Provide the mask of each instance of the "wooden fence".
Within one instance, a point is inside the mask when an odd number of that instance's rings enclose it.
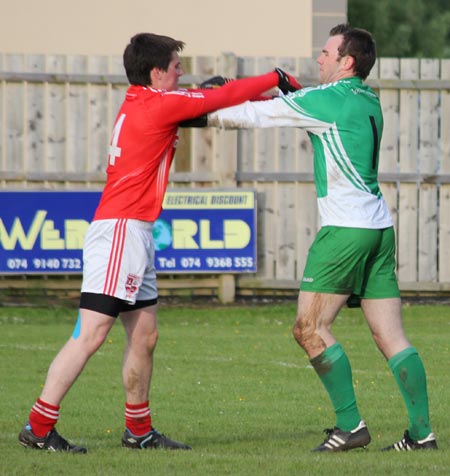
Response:
[[[0,189],[101,189],[103,184],[106,153],[113,121],[127,86],[120,57],[21,55],[0,54]],[[403,292],[445,293],[450,291],[450,60],[380,58],[367,81],[380,95],[385,121],[380,160],[380,186],[394,216],[397,234],[398,276]],[[167,293],[172,289],[206,289],[205,293],[225,292],[224,300],[232,300],[235,295],[267,294],[297,289],[308,249],[319,227],[313,179],[311,143],[304,131],[293,129],[234,131],[204,130],[181,130],[180,143],[170,177],[170,188],[241,187],[257,189],[258,195],[258,272],[250,275],[195,277],[160,276],[160,288]],[[184,58],[185,85],[196,84],[215,74],[238,77],[263,73],[279,66],[297,76],[304,85],[317,84],[317,67],[314,60],[299,58],[238,58],[230,53],[217,57]],[[3,287],[14,285],[10,279],[3,279]]]

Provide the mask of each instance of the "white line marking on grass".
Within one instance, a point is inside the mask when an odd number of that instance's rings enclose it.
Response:
[[[297,369],[313,368],[309,365],[300,365],[296,363],[279,361],[272,361],[271,363],[278,366],[289,368],[299,368]]]
[[[0,348],[17,350],[34,351],[49,351],[56,352],[60,350],[60,347],[50,346],[37,345],[13,344],[0,344]],[[105,353],[101,351],[97,351],[95,355],[105,355]]]
[[[32,351],[36,350],[41,351],[53,351],[57,350],[57,348],[53,346],[34,345],[16,344],[0,344],[0,348],[12,349],[21,350]]]

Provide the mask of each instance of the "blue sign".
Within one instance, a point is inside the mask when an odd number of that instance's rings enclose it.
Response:
[[[256,205],[255,192],[246,190],[173,190],[166,192],[161,215],[154,224],[153,231],[156,252],[155,259],[156,269],[160,272],[177,273],[181,272],[236,273],[256,271]],[[81,273],[83,268],[82,251],[86,231],[93,217],[100,198],[100,192],[86,191],[73,192],[65,191],[26,191],[22,192],[0,192],[0,274],[24,274]]]

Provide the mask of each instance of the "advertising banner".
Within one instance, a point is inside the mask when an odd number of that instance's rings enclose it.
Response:
[[[173,189],[166,192],[162,213],[154,224],[153,231],[156,252],[155,263],[158,272],[183,273],[256,272],[256,193],[252,190],[217,190]],[[94,215],[100,196],[99,191],[0,191],[0,274],[54,274],[82,273],[83,264],[82,251],[85,233]]]

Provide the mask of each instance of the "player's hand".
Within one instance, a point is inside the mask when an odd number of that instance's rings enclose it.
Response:
[[[289,92],[293,92],[298,90],[302,88],[302,87],[293,76],[287,73],[279,68],[275,68],[275,72],[277,73],[279,78],[278,87],[282,92],[283,94],[287,94]]]
[[[218,88],[233,80],[222,76],[214,76],[202,82],[199,86],[200,89],[213,89]],[[200,128],[207,127],[207,114],[195,118],[189,119],[184,121],[179,124],[180,127],[185,128]]]
[[[208,123],[207,122],[207,114],[204,114],[204,115],[194,118],[183,121],[179,123],[179,127],[186,128],[200,128],[207,127]]]
[[[232,79],[223,77],[224,76],[214,76],[202,82],[199,86],[200,89],[211,89],[218,88],[226,84],[231,81],[232,81]]]

